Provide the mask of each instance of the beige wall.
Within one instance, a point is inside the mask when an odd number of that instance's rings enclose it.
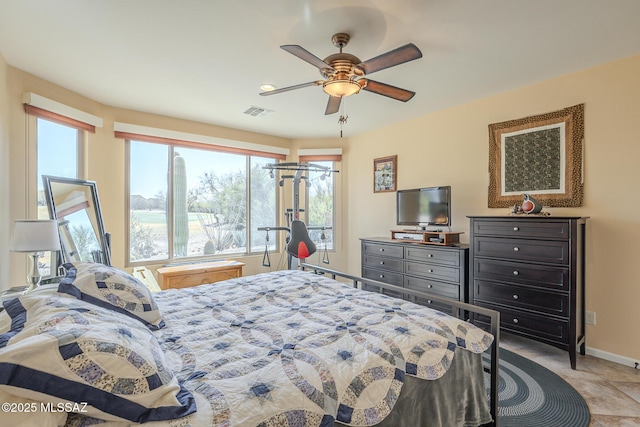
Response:
[[[119,109],[105,106],[0,63],[0,150],[0,161],[6,164],[7,120],[9,124],[11,183],[9,216],[0,221],[0,258],[8,246],[7,230],[14,219],[29,216],[27,199],[28,177],[34,161],[25,144],[25,118],[21,103],[22,92],[31,91],[103,118],[105,126],[87,137],[87,178],[97,181],[108,231],[113,233],[114,265],[124,266],[125,207],[124,186],[124,142],[113,137],[113,122],[117,121],[290,148],[295,159],[297,148],[343,147],[343,160],[338,178],[344,184],[339,197],[337,228],[339,250],[333,254],[330,267],[360,273],[360,236],[388,236],[395,223],[395,193],[372,193],[373,158],[398,154],[398,188],[451,184],[453,188],[453,229],[464,232],[463,241],[468,241],[468,215],[501,214],[508,211],[487,209],[488,161],[488,124],[552,111],[585,102],[585,195],[583,208],[551,209],[551,213],[590,216],[588,227],[587,309],[597,313],[597,326],[588,326],[587,346],[640,361],[640,341],[628,338],[635,323],[633,316],[640,297],[640,288],[635,277],[635,244],[640,237],[637,215],[640,203],[635,196],[640,173],[635,163],[640,156],[640,122],[637,118],[640,107],[640,55],[497,96],[480,100],[354,137],[319,140],[292,140]],[[14,253],[11,259],[11,278],[23,280],[25,267]],[[263,271],[261,255],[243,259],[247,264],[246,275]],[[0,184],[0,202],[6,199],[6,184]],[[282,189],[284,198],[290,189]]]
[[[398,154],[398,189],[437,185],[452,185],[453,230],[465,232],[464,240],[468,242],[469,223],[465,215],[508,215],[508,209],[487,209],[488,167],[488,124],[554,111],[581,103],[585,103],[585,155],[584,162],[585,184],[584,206],[580,208],[548,209],[555,215],[578,215],[589,216],[587,236],[587,310],[597,312],[597,326],[587,326],[587,346],[640,361],[640,342],[635,331],[640,293],[640,284],[637,273],[638,251],[636,246],[640,240],[640,200],[638,196],[640,147],[640,55],[442,111],[349,139],[350,152],[358,154],[349,156],[347,191],[349,195],[347,235],[350,273],[360,272],[359,251],[353,246],[361,236],[387,236],[395,223],[395,193],[372,193],[372,164],[374,158]]]

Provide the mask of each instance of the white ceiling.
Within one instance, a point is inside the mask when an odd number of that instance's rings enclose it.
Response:
[[[375,73],[371,79],[418,92],[407,104],[365,91],[345,99],[345,112],[350,116],[343,130],[347,137],[487,96],[640,53],[640,0],[629,0],[295,0],[0,0],[0,52],[8,64],[107,105],[291,138],[338,137],[340,129],[337,121],[339,114],[324,116],[327,97],[320,87],[309,87],[266,97],[258,96],[260,84],[269,83],[284,87],[320,79],[319,70],[278,47],[287,43],[300,45],[321,59],[338,51],[329,40],[335,32],[348,32],[352,39],[344,51],[355,55],[364,61],[412,41],[422,50],[423,58]],[[243,113],[252,105],[276,111],[260,119]]]

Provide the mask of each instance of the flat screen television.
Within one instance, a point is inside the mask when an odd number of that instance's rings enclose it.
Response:
[[[443,226],[450,227],[451,223],[451,186],[441,186],[439,187],[433,187],[401,190],[397,191],[397,224],[417,226],[424,228],[428,226]]]

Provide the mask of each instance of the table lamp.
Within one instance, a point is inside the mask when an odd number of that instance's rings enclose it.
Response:
[[[38,259],[41,255],[40,252],[49,251],[57,251],[61,249],[57,223],[57,220],[15,220],[10,247],[10,252],[24,252],[28,253],[32,260],[31,272],[27,276],[27,283],[30,287],[24,292],[28,292],[38,287],[41,277],[38,265]]]

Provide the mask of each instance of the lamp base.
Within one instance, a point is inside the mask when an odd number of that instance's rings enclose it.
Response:
[[[41,278],[39,271],[38,264],[38,260],[40,257],[40,252],[34,252],[28,255],[30,256],[32,264],[31,267],[31,271],[27,277],[27,282],[28,288],[23,293],[27,293],[36,289],[39,285]]]

